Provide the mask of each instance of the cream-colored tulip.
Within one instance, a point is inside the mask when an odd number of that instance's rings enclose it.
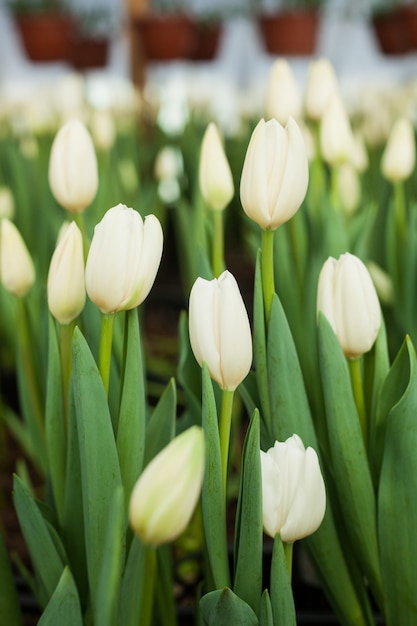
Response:
[[[339,167],[337,173],[337,182],[339,194],[344,211],[349,215],[354,213],[358,209],[361,199],[361,183],[359,175],[355,168],[348,162]]]
[[[290,65],[287,60],[283,58],[279,58],[274,61],[271,68],[268,82],[265,103],[265,113],[268,120],[274,118],[284,126],[287,122],[290,116],[296,119],[300,118],[302,105],[301,95],[298,83],[295,77]]]
[[[200,154],[199,173],[199,183],[201,193],[208,207],[213,210],[224,210],[233,198],[234,192],[234,185],[231,170],[224,149],[221,137],[215,122],[211,122],[207,127],[203,137]]]
[[[320,525],[324,517],[326,506],[326,491],[317,455],[314,449],[309,446],[306,450],[301,440],[296,434],[282,442],[276,441],[273,447],[266,452],[261,451],[262,498],[263,504],[263,524],[265,533],[274,538],[278,533],[284,543],[292,543],[313,533]]]
[[[72,213],[79,213],[84,211],[92,202],[97,192],[98,186],[98,170],[96,154],[91,136],[85,126],[78,120],[74,119],[66,123],[58,132],[52,144],[49,165],[49,183],[53,194],[58,203]]]
[[[87,258],[85,279],[87,294],[103,313],[114,313],[136,307],[146,298],[154,282],[161,260],[163,244],[163,236],[161,224],[154,215],[147,215],[143,221],[138,211],[120,204],[107,211],[100,223],[96,225]]]
[[[382,156],[381,167],[383,176],[392,183],[404,181],[410,177],[414,170],[415,166],[415,138],[413,125],[408,118],[402,117],[397,120],[393,126],[391,131],[384,151]]]
[[[47,290],[48,306],[51,313],[60,324],[69,324],[80,314],[84,307],[86,297],[84,273],[84,260],[82,234],[75,222],[71,222],[59,238],[50,263],[47,282]]]
[[[333,67],[329,60],[324,58],[310,62],[308,74],[305,97],[305,112],[307,117],[314,121],[318,121],[321,119],[325,109],[332,95],[338,91],[338,84],[335,72]]]
[[[205,361],[211,377],[224,389],[232,391],[242,382],[249,372],[252,361],[252,339],[248,315],[237,283],[233,275],[227,270],[216,279],[210,281],[198,277],[192,288],[189,303],[189,330],[191,346],[196,359],[200,365]]]
[[[19,231],[12,221],[3,217],[0,221],[0,276],[1,282],[4,288],[11,293],[22,298],[29,291],[35,280],[35,271],[32,259],[25,243]]]
[[[134,531],[144,543],[157,546],[175,540],[186,528],[196,507],[200,495],[204,473],[205,461],[205,446],[203,429],[197,426],[193,426],[173,439],[146,467],[137,481],[132,491],[129,507],[129,520]]]
[[[351,358],[357,358],[371,349],[377,337],[381,324],[381,314],[379,300],[371,277],[364,263],[357,257],[349,253],[345,253],[337,260],[332,257],[328,258],[321,270],[318,283],[317,308],[322,311],[332,327],[346,357]]]
[[[247,150],[242,172],[240,187],[240,194],[242,206],[246,214],[264,229],[274,230],[293,216],[299,208],[305,197],[309,180],[308,160],[303,135],[297,123],[291,116],[285,128],[274,119],[268,121],[260,120],[253,133]]]
[[[320,128],[320,147],[323,158],[330,166],[336,167],[351,160],[354,150],[354,138],[349,118],[344,103],[338,94],[334,93],[329,100],[323,112]]]
[[[108,151],[114,144],[116,137],[116,126],[114,116],[111,111],[107,109],[95,110],[92,115],[90,122],[91,133],[95,144],[98,148],[104,151]]]

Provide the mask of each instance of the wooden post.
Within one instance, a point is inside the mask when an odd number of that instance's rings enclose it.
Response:
[[[137,30],[134,23],[136,18],[137,19],[150,11],[150,0],[125,0],[127,8],[128,22],[128,30],[132,78],[134,85],[141,89],[143,89],[145,77],[145,63],[146,63]]]

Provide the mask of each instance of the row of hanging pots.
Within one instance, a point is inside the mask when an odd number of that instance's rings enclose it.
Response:
[[[68,62],[78,69],[101,67],[106,65],[108,56],[109,42],[108,36],[87,35],[78,28],[77,21],[69,13],[53,11],[51,12],[27,12],[15,15],[14,18],[23,47],[29,59],[36,62],[63,61]]]
[[[167,60],[172,58],[194,60],[211,60],[216,54],[222,28],[221,21],[198,21],[187,16],[179,14],[163,15],[156,15],[150,14],[136,20],[135,24],[145,57],[148,61]],[[319,15],[317,11],[306,10],[288,11],[273,13],[266,13],[258,16],[257,21],[261,35],[263,38],[266,52],[270,54],[303,55],[313,54],[315,50],[319,20]]]

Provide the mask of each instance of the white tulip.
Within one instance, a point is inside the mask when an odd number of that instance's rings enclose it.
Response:
[[[75,222],[71,222],[59,238],[50,263],[47,282],[47,288],[48,306],[51,313],[60,324],[67,324],[74,320],[83,310],[86,298],[84,272],[84,260],[82,234]]]
[[[224,210],[233,198],[234,192],[234,185],[231,171],[217,126],[212,121],[205,130],[201,146],[199,170],[199,184],[202,195],[209,208],[213,210]]]
[[[53,194],[58,203],[62,205],[65,209],[73,213],[83,212],[92,202],[97,192],[98,186],[98,170],[96,154],[91,136],[85,126],[79,121],[74,119],[66,123],[58,132],[52,144],[49,165],[49,183]]]
[[[12,221],[3,217],[0,221],[0,276],[1,282],[4,288],[11,293],[22,298],[29,291],[35,280],[35,271],[32,259],[25,243],[19,231]]]
[[[325,316],[331,325],[346,357],[351,358],[357,358],[371,349],[377,337],[381,323],[381,314],[379,300],[371,277],[366,267],[359,258],[349,253],[345,253],[339,257],[339,261],[330,256],[324,264],[320,273],[318,285],[317,307]]]
[[[161,260],[163,244],[163,236],[161,224],[154,215],[148,215],[143,221],[138,211],[120,204],[107,211],[100,223],[96,225],[87,259],[85,276],[87,293],[89,297],[100,309],[103,313],[114,313],[136,307],[146,298],[154,282]]]
[[[263,524],[265,533],[274,538],[278,533],[284,543],[292,543],[313,533],[320,525],[324,517],[326,505],[326,496],[325,487],[317,455],[314,449],[309,446],[306,450],[301,440],[296,434],[283,442],[275,442],[274,446],[266,452],[261,451],[262,496],[263,506]]]
[[[354,138],[349,118],[344,104],[339,95],[335,92],[330,99],[322,114],[320,129],[320,146],[323,158],[330,166],[338,166],[351,160],[354,153],[355,147]]]
[[[216,279],[209,281],[198,277],[192,288],[189,303],[189,330],[191,346],[196,359],[201,366],[204,361],[207,366],[211,377],[224,389],[234,391],[247,375],[250,369],[252,361],[252,339],[249,321],[246,309],[236,281],[232,274],[226,270]]]
[[[333,67],[327,58],[322,58],[311,62],[309,68],[305,97],[305,110],[307,117],[315,121],[319,121],[332,95],[338,91],[338,85],[336,75]]]
[[[309,175],[307,154],[303,136],[301,131],[294,119],[290,117],[285,128],[280,123],[273,119],[266,122],[262,119],[256,127],[250,140],[243,167],[240,186],[240,194],[242,206],[247,215],[264,229],[274,230],[293,216],[299,208],[305,197],[307,189]]]
[[[392,128],[384,151],[382,156],[381,167],[383,176],[392,183],[403,181],[409,178],[413,172],[415,167],[415,142],[414,129],[411,121],[407,118],[403,117],[398,119]]]
[[[265,103],[265,112],[268,119],[275,118],[280,124],[285,125],[291,116],[297,120],[301,114],[301,96],[299,86],[290,65],[286,59],[280,58],[274,61],[271,68],[267,88]]]
[[[134,531],[145,544],[159,545],[173,541],[184,531],[192,516],[200,495],[204,473],[205,461],[205,447],[203,430],[197,426],[193,426],[176,437],[147,465],[137,481],[132,491],[129,507],[129,520]]]

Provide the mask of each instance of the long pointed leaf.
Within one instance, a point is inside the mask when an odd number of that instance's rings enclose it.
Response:
[[[37,625],[40,626],[56,626],[58,623],[62,626],[83,626],[83,618],[77,589],[70,571],[68,567],[65,567],[55,590]]]

